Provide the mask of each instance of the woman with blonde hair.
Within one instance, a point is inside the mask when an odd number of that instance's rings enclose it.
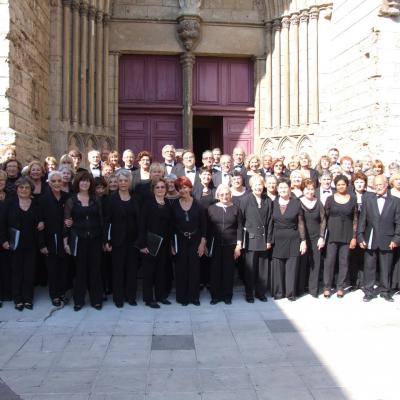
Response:
[[[262,175],[260,168],[261,166],[261,160],[259,156],[255,154],[249,154],[246,158],[244,165],[246,169],[245,181],[245,185],[248,190],[250,188],[249,181],[252,176],[257,175]]]
[[[303,196],[303,175],[300,170],[295,170],[290,173],[291,190],[291,194],[295,196],[297,198],[299,198]]]

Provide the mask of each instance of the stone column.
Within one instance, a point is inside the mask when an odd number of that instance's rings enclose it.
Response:
[[[292,14],[290,22],[291,22],[290,33],[290,126],[299,126],[299,18],[298,14]]]
[[[268,21],[265,25],[265,41],[266,63],[265,75],[266,93],[266,101],[265,108],[266,106],[265,119],[265,127],[271,130],[272,126],[272,23]]]
[[[108,99],[109,97],[109,24],[110,18],[109,14],[104,14],[103,41],[104,42],[103,49],[103,63],[104,61],[103,79],[103,126],[108,127],[109,125]]]
[[[86,0],[81,3],[80,10],[81,33],[80,44],[81,48],[80,49],[80,123],[87,125],[87,63],[88,41],[88,4]]]
[[[300,15],[299,34],[299,98],[300,120],[300,125],[307,125],[309,120],[308,117],[308,52],[308,12],[305,10],[303,10]]]
[[[103,13],[101,10],[97,10],[96,15],[96,100],[95,104],[96,126],[102,126],[102,98],[103,90],[102,92],[103,76]]]
[[[282,109],[281,116],[282,118],[281,125],[285,127],[289,127],[290,123],[290,84],[289,49],[289,37],[290,17],[282,17],[281,43],[282,61],[281,68],[282,90]]]
[[[319,123],[319,97],[318,88],[319,84],[318,69],[318,23],[319,11],[317,7],[311,7],[309,15],[309,27],[308,31],[309,35],[309,123]]]
[[[118,135],[119,117],[118,118],[119,112],[119,62],[120,52],[111,52],[112,70],[113,71],[112,78],[112,98],[110,101],[110,109],[112,112],[112,125],[114,133],[116,144],[116,148],[118,148],[118,139],[119,139]]]
[[[62,120],[70,120],[70,102],[71,98],[70,93],[70,86],[71,60],[70,56],[71,48],[71,0],[63,0],[63,66],[63,105]]]
[[[192,94],[193,68],[195,61],[195,57],[190,51],[185,53],[180,56],[180,61],[182,65],[183,79],[183,118],[182,122],[183,134],[183,147],[186,149],[193,149],[193,122],[192,99]]]
[[[78,120],[79,100],[79,52],[80,30],[79,4],[79,0],[72,0],[71,6],[72,10],[72,94],[71,99],[72,107],[71,121],[76,124]]]
[[[273,42],[272,65],[272,105],[273,111],[272,120],[274,128],[279,128],[281,121],[281,71],[281,57],[280,44],[281,22],[279,19],[275,19],[273,23]]]
[[[265,100],[267,96],[266,92],[265,77],[265,72],[266,68],[265,65],[266,57],[253,57],[254,65],[254,93],[255,91],[254,100],[255,107],[254,122],[254,138],[258,141],[261,134],[264,130],[265,126]]]
[[[95,114],[95,24],[94,19],[95,21],[96,10],[94,6],[90,6],[88,11],[89,21],[88,29],[89,41],[88,66],[89,71],[88,76],[89,81],[88,83],[89,87],[88,104],[88,123],[90,126],[94,126]]]

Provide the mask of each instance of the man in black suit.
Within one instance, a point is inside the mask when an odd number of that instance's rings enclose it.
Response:
[[[186,150],[182,155],[182,167],[177,170],[176,171],[176,172],[173,171],[178,177],[183,176],[185,176],[189,178],[192,183],[193,186],[200,183],[200,179],[195,165],[195,156],[193,152],[189,150]]]
[[[315,192],[315,196],[319,199],[324,206],[326,201],[328,197],[334,194],[336,190],[331,186],[332,180],[332,176],[331,174],[327,172],[323,172],[323,174],[319,177],[319,181],[320,185],[319,188],[317,188]]]
[[[245,151],[240,147],[235,147],[233,150],[232,154],[233,164],[233,170],[235,170],[241,172],[243,176],[245,176],[247,171],[244,165],[245,155]]]
[[[175,153],[175,149],[174,145],[170,144],[168,144],[162,147],[162,156],[164,160],[164,162],[160,164],[165,168],[165,175],[170,175],[174,169],[175,172],[176,170]]]
[[[232,160],[231,156],[227,154],[223,154],[220,159],[220,161],[221,171],[214,173],[212,178],[213,180],[214,185],[216,188],[221,184],[230,185],[231,173],[232,164]]]
[[[360,247],[365,249],[364,258],[364,291],[365,295],[363,300],[367,302],[373,298],[373,292],[376,275],[377,262],[379,258],[380,278],[380,294],[386,301],[393,302],[393,299],[390,294],[390,279],[393,257],[393,251],[400,243],[400,201],[388,192],[388,184],[386,179],[383,175],[375,176],[374,182],[376,189],[376,194],[365,197],[360,214],[357,232],[357,237]]]
[[[135,159],[135,155],[133,151],[130,149],[125,149],[122,156],[122,160],[124,164],[124,169],[128,170],[132,172],[138,169],[134,165]]]

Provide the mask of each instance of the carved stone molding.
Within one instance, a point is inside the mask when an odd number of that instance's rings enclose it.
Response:
[[[96,13],[96,23],[102,23],[103,19],[103,11],[99,10],[97,10]]]
[[[400,0],[382,0],[382,4],[380,9],[379,11],[379,15],[385,17],[396,17],[400,16]]]
[[[266,22],[265,25],[265,33],[270,33],[272,30],[272,22]]]
[[[199,16],[191,15],[182,15],[177,19],[178,23],[177,32],[178,36],[183,46],[187,51],[191,51],[195,48],[198,43],[200,39],[201,33],[201,19]]]
[[[280,19],[275,19],[273,22],[273,31],[280,31],[282,26],[281,21]]]
[[[286,16],[282,18],[282,28],[285,29],[289,29],[290,25],[290,18]]]
[[[179,4],[181,11],[182,9],[181,14],[185,14],[194,15],[198,14],[201,6],[202,1],[200,0],[179,0]]]
[[[79,12],[80,5],[80,1],[78,0],[72,0],[71,3],[71,8],[73,12]]]
[[[319,9],[316,7],[312,7],[309,12],[309,18],[312,19],[318,19],[319,15]]]
[[[88,12],[88,16],[90,20],[94,20],[96,15],[96,8],[93,6],[89,6]]]
[[[300,23],[305,23],[307,22],[309,18],[309,14],[307,10],[303,10],[300,14]]]
[[[300,20],[299,16],[300,15],[295,13],[295,14],[292,15],[290,19],[291,25],[299,25]]]
[[[109,14],[104,14],[103,21],[104,26],[108,26],[111,18]]]
[[[85,16],[89,15],[88,14],[89,6],[87,2],[83,1],[80,6],[80,15]]]
[[[71,7],[72,1],[73,0],[62,0],[63,6],[66,7]]]

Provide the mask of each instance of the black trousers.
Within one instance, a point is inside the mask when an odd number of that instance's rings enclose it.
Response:
[[[350,285],[354,288],[359,288],[363,285],[364,279],[363,280],[364,260],[364,250],[357,246],[356,248],[349,251],[349,271],[348,276]]]
[[[321,251],[317,248],[318,238],[307,243],[307,250],[308,272],[309,272],[308,279],[308,293],[314,296],[317,296],[319,292],[319,279],[321,263]]]
[[[149,303],[167,298],[166,285],[166,267],[168,255],[167,254],[168,246],[162,245],[156,257],[149,255],[142,255],[143,275],[143,298],[144,302]]]
[[[296,291],[297,275],[299,260],[299,256],[293,256],[285,259],[281,258],[272,258],[272,282],[271,286],[273,297],[279,299],[285,297],[292,297],[296,296]]]
[[[364,285],[363,289],[365,293],[371,295],[373,294],[374,286],[376,279],[377,265],[379,260],[380,284],[380,293],[388,294],[390,290],[390,278],[392,269],[393,257],[393,251],[371,250],[366,249],[364,255]]]
[[[117,304],[122,304],[125,300],[129,302],[136,301],[137,283],[137,274],[139,259],[139,253],[137,248],[132,244],[125,244],[121,246],[113,246],[112,251],[112,272],[113,294],[113,301]]]
[[[0,251],[0,300],[5,301],[12,300],[12,272],[10,256],[10,251],[2,249]]]
[[[67,281],[67,262],[65,257],[58,256],[53,254],[48,254],[45,258],[46,265],[48,273],[48,279],[49,295],[51,299],[55,299],[59,297],[64,295],[66,291]]]
[[[111,293],[113,285],[112,284],[112,275],[113,271],[112,262],[112,254],[109,252],[102,252],[101,261],[102,280],[103,288],[104,292],[107,294]]]
[[[102,295],[103,291],[102,287],[101,268],[102,238],[97,238],[89,239],[79,238],[78,241],[77,255],[75,259],[76,263],[76,273],[74,285],[74,291],[73,296],[75,305],[84,305],[86,292],[88,289],[91,305],[102,304]]]
[[[235,245],[229,245],[225,246],[215,245],[211,259],[210,283],[211,297],[215,300],[231,300],[233,295],[234,269],[235,268],[234,251]]]
[[[210,277],[211,259],[205,255],[203,255],[200,259],[200,284],[204,286],[206,286],[210,284]]]
[[[197,301],[199,300],[200,268],[200,260],[197,253],[198,247],[200,243],[200,238],[193,237],[189,239],[178,235],[178,251],[176,255],[175,273],[176,295],[176,301],[179,303],[185,303]]]
[[[349,243],[327,243],[327,249],[326,256],[324,266],[324,289],[331,289],[333,285],[334,274],[335,270],[335,266],[337,258],[339,267],[336,286],[338,290],[343,290],[345,286],[345,283],[348,272],[349,264]]]
[[[395,290],[399,290],[400,288],[400,250],[399,248],[395,248],[393,252],[393,268],[392,273],[391,288]]]
[[[262,297],[266,295],[268,285],[269,271],[269,259],[267,251],[253,251],[247,250],[245,253],[244,270],[245,292],[247,298]]]
[[[35,259],[37,251],[34,247],[29,249],[18,249],[15,251],[10,252],[11,256],[12,274],[12,296],[15,304],[20,303],[33,303],[35,276]]]

